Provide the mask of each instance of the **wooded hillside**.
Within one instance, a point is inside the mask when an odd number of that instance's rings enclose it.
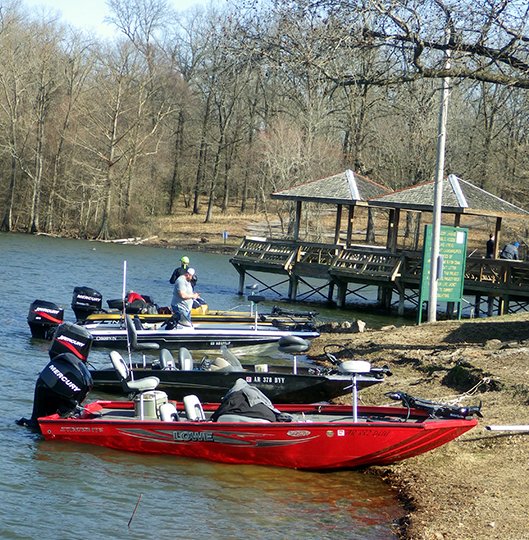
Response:
[[[243,212],[285,213],[281,222],[288,226],[288,208],[270,207],[269,193],[292,185],[334,174],[348,168],[395,189],[429,180],[434,173],[441,77],[451,76],[446,172],[455,174],[522,207],[529,207],[528,135],[529,42],[527,4],[519,0],[421,0],[383,1],[316,0],[220,2],[215,9],[173,13],[166,0],[109,0],[116,38],[104,43],[66,27],[51,16],[29,13],[22,4],[0,0],[0,229],[103,238],[134,235],[151,216],[170,216],[182,205],[208,222],[235,205]],[[444,52],[451,51],[451,68],[445,69]]]

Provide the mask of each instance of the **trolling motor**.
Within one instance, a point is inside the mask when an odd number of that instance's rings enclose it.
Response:
[[[403,405],[409,409],[413,408],[426,411],[431,418],[457,418],[464,419],[475,415],[482,418],[481,407],[481,403],[477,406],[467,406],[452,405],[444,403],[439,403],[420,398],[416,398],[404,392],[389,392],[384,394],[391,399],[402,402]]]
[[[93,339],[90,333],[82,327],[69,323],[64,323],[58,327],[49,351],[50,361],[41,372],[36,382],[34,396],[33,411],[30,419],[22,418],[16,424],[28,426],[35,431],[40,432],[38,418],[56,413],[62,416],[67,416],[75,412],[93,386],[92,377],[85,363],[91,347]]]

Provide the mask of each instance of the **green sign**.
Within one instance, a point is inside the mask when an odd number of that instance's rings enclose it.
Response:
[[[440,231],[439,262],[438,269],[439,275],[437,291],[437,300],[441,302],[456,302],[460,303],[463,295],[464,279],[466,260],[468,229],[455,227],[441,226]],[[432,233],[432,225],[426,225],[425,230],[425,237],[423,251],[423,261],[420,292],[419,322],[423,302],[429,298],[431,259]]]

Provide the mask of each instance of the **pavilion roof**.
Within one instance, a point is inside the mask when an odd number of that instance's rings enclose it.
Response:
[[[359,175],[348,169],[343,172],[332,176],[301,184],[272,194],[270,198],[287,200],[338,204],[353,205],[359,202],[364,202],[374,197],[379,197],[391,191],[387,188],[374,182],[366,177]]]
[[[482,215],[497,217],[502,216],[517,216],[529,214],[529,212],[498,197],[454,175],[450,175],[443,181],[442,198],[442,212],[446,213]],[[369,206],[397,208],[420,211],[433,211],[435,181],[426,183],[402,189],[383,196],[376,196],[369,200]]]

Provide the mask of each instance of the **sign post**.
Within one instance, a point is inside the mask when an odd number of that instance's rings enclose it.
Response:
[[[441,226],[440,231],[439,257],[435,266],[437,273],[437,299],[441,302],[451,302],[458,303],[458,318],[461,318],[461,307],[463,292],[467,245],[468,229],[456,227]],[[418,316],[418,324],[421,324],[423,303],[429,299],[431,271],[432,265],[431,257],[432,235],[432,225],[426,225],[423,250],[423,262],[420,286]],[[429,311],[437,308],[437,306],[429,306]]]

